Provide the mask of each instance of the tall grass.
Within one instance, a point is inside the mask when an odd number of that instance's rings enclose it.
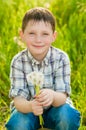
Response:
[[[29,0],[11,0],[3,1],[5,0],[0,0],[0,107],[0,130],[4,130],[4,124],[9,116],[10,112],[9,108],[10,100],[8,97],[8,95],[10,87],[9,75],[10,69],[10,63],[13,56],[18,52],[23,49],[22,46],[19,45],[13,40],[15,36],[19,37],[19,30],[21,26],[21,24],[22,18],[25,12],[29,9],[36,6],[42,6],[47,8],[51,10],[55,16],[56,17],[57,25],[56,29],[58,34],[56,40],[53,44],[53,46],[60,48],[67,52],[70,58],[71,64],[72,73],[71,76],[71,81],[72,93],[71,97],[73,100],[74,104],[76,107],[81,113],[82,117],[80,130],[86,130],[86,104],[85,106],[86,100],[86,64],[85,66],[86,60],[86,1],[84,0],[53,0],[53,3],[52,0],[45,0],[39,1],[41,0],[35,0],[34,2]]]

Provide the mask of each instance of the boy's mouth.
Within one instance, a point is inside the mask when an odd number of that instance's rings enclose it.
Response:
[[[44,46],[40,45],[32,45],[37,48],[42,48]]]

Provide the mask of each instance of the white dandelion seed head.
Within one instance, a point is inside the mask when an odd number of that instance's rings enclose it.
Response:
[[[42,72],[38,72],[35,71],[31,72],[31,73],[27,75],[27,79],[28,83],[30,83],[36,86],[37,85],[39,85],[41,87],[43,84],[44,80],[44,76]]]

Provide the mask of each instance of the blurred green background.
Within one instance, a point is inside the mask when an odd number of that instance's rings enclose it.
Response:
[[[0,130],[4,130],[4,125],[7,120],[9,117],[10,112],[9,108],[10,100],[8,96],[9,91],[10,87],[9,73],[10,71],[10,63],[12,59],[13,56],[20,51],[25,47],[22,43],[19,37],[19,30],[21,27],[22,18],[27,10],[33,7],[40,6],[45,7],[52,11],[56,18],[57,24],[56,31],[57,29],[58,35],[58,36],[56,40],[53,44],[53,46],[60,48],[68,53],[71,63],[71,71],[72,69],[71,77],[71,81],[72,93],[71,97],[73,101],[75,106],[81,113],[82,118],[81,119],[81,125],[79,130],[86,130],[86,0],[46,0],[32,0],[34,1],[28,0],[0,0]]]

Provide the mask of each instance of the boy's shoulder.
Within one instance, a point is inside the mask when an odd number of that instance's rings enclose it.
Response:
[[[54,47],[52,47],[52,51],[54,58],[59,59],[62,57],[67,58],[65,57],[69,57],[68,56],[67,52],[64,51],[58,48]]]
[[[13,57],[12,62],[21,60],[22,58],[27,59],[27,49],[25,49],[23,50],[18,53]]]

